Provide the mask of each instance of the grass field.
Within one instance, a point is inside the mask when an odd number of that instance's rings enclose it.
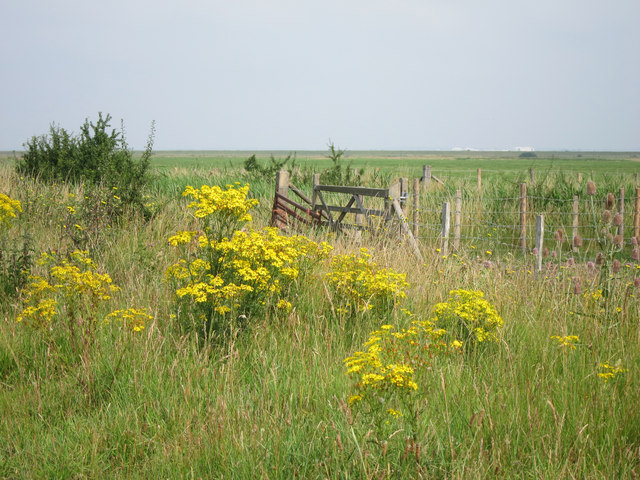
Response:
[[[248,233],[268,225],[275,179],[250,175],[240,168],[251,152],[158,152],[154,158],[155,176],[148,193],[149,217],[134,211],[113,218],[101,205],[117,200],[117,192],[93,192],[84,185],[46,184],[16,176],[7,154],[0,169],[0,192],[20,201],[22,212],[0,224],[2,287],[11,286],[15,272],[28,266],[32,275],[48,278],[52,286],[33,293],[5,290],[0,303],[0,478],[636,478],[640,473],[640,266],[628,237],[622,249],[605,236],[569,261],[567,240],[562,240],[563,250],[536,275],[532,256],[493,252],[483,245],[467,246],[445,258],[426,239],[421,245],[424,262],[416,262],[399,236],[364,237],[357,243],[329,232],[308,232],[311,242],[329,242],[332,252],[320,254],[302,240],[286,251],[286,238],[236,245],[217,237],[210,250],[197,237],[237,229]],[[631,192],[639,154],[537,153],[538,159],[519,159],[515,153],[457,152],[348,152],[353,167],[364,168],[362,183],[374,182],[376,167],[385,173],[384,181],[399,176],[420,177],[424,163],[450,185],[429,190],[434,207],[461,186],[469,205],[489,211],[507,208],[496,199],[535,169],[540,191],[557,199],[536,207],[550,213],[593,178],[598,187],[593,204],[596,230],[614,231],[613,221],[602,223],[606,193],[623,185]],[[199,218],[182,194],[187,185],[223,185],[249,182],[252,221],[247,224],[212,214]],[[211,291],[205,303],[179,289],[186,277],[166,275],[170,266],[200,258],[215,264],[225,281],[252,282],[252,292]],[[322,152],[298,152],[298,181],[306,185],[306,169],[319,171],[332,165]],[[45,308],[29,317],[26,306],[55,294],[57,313],[38,326],[30,318],[46,318]],[[85,260],[77,262],[85,276],[68,274],[75,249],[88,250],[96,270]],[[131,308],[144,311],[139,324],[119,314],[104,322],[109,313]],[[106,275],[121,289],[107,295],[95,293]],[[261,263],[267,255],[248,254],[261,242],[262,247],[284,263]],[[472,194],[477,167],[483,170],[484,197]],[[366,358],[361,370],[348,373],[345,358]],[[463,303],[466,293],[450,295],[454,289],[485,294]],[[48,251],[50,264],[28,263]],[[225,197],[224,205],[248,205],[245,200]],[[185,243],[168,241],[179,231],[187,232]],[[216,335],[206,336],[206,325],[216,325]],[[359,253],[361,246],[369,249],[371,259]],[[577,184],[576,172],[584,173],[584,183]],[[264,267],[255,279],[246,273]],[[262,153],[257,158],[265,162],[271,153]]]
[[[518,152],[449,152],[443,151],[425,152],[346,151],[345,160],[355,168],[376,168],[392,170],[396,176],[406,176],[413,177],[422,176],[422,165],[432,165],[434,174],[444,176],[473,176],[479,167],[488,178],[501,177],[513,178],[526,173],[529,168],[533,168],[541,173],[549,171],[581,172],[586,175],[617,174],[629,174],[639,171],[640,154],[636,152],[536,152],[536,158],[520,158]],[[283,158],[292,153],[296,154],[297,162],[302,168],[306,167],[318,170],[329,167],[331,163],[325,152],[319,151],[288,152],[284,151],[264,152],[256,152],[160,151],[154,155],[154,166],[161,170],[171,168],[208,168],[241,167],[244,161],[254,153],[259,160],[266,160],[272,155],[276,158]]]

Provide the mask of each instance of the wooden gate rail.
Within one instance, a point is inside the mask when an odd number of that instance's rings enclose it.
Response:
[[[395,217],[400,221],[400,228],[407,238],[417,258],[423,260],[414,237],[409,227],[401,206],[402,188],[401,182],[396,182],[388,188],[375,188],[355,186],[319,185],[319,175],[314,175],[313,196],[310,198],[289,182],[289,174],[285,171],[279,171],[276,181],[276,190],[272,212],[271,225],[284,228],[293,224],[292,220],[296,221],[308,226],[328,226],[334,231],[357,230],[368,230],[377,233],[372,217],[381,217],[386,224]],[[334,193],[350,195],[349,199],[344,206],[328,204],[323,193]],[[364,197],[383,199],[385,209],[366,208],[364,204]],[[356,214],[355,223],[344,223],[345,217],[349,214]],[[295,193],[305,205],[288,197],[289,191]]]

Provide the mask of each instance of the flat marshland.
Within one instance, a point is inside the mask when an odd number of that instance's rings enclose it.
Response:
[[[0,344],[0,478],[636,478],[640,473],[640,267],[634,232],[639,154],[543,153],[524,159],[513,153],[459,152],[349,152],[338,171],[352,185],[386,187],[398,177],[419,178],[425,164],[445,183],[421,187],[417,238],[423,261],[417,261],[397,224],[358,237],[322,230],[268,232],[276,176],[244,166],[251,152],[162,152],[154,156],[152,180],[144,193],[145,211],[120,208],[118,190],[104,191],[78,183],[47,183],[18,175],[6,156],[0,169],[0,193],[21,203],[13,218],[0,208],[1,263]],[[291,164],[291,182],[311,196],[313,173],[329,178],[334,164],[319,152],[301,152]],[[443,251],[440,230],[442,202],[451,202],[459,189],[462,201],[460,246]],[[535,216],[546,216],[542,270],[536,269]],[[528,183],[526,247],[521,249],[519,184]],[[578,197],[579,241],[572,239],[574,197]],[[269,166],[269,153],[256,155],[258,164]],[[482,189],[477,187],[477,168],[482,168]],[[287,153],[273,152],[275,163]]]

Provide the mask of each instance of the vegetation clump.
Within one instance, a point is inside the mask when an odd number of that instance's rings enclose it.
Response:
[[[450,291],[448,301],[436,304],[433,308],[433,315],[430,320],[435,324],[449,329],[456,337],[467,343],[497,342],[499,329],[503,326],[503,320],[494,306],[485,299],[483,291],[458,289]]]
[[[166,275],[174,287],[179,314],[190,317],[191,322],[205,327],[205,332],[226,333],[227,329],[240,328],[252,315],[274,306],[288,311],[292,304],[285,298],[288,290],[299,275],[303,261],[317,258],[331,249],[327,244],[319,245],[300,235],[288,237],[281,234],[277,229],[268,227],[260,230],[242,229],[252,218],[249,212],[258,202],[248,198],[249,186],[236,184],[224,187],[202,185],[198,190],[188,185],[183,194],[194,199],[188,206],[199,223],[199,229],[194,231],[179,231],[168,239],[169,244],[180,249],[180,259],[166,270]]]
[[[409,285],[406,280],[406,275],[389,268],[383,268],[371,260],[371,255],[366,248],[361,248],[358,253],[336,255],[331,262],[331,270],[327,275],[328,280],[339,302],[336,313],[353,315],[371,312],[381,315],[387,313],[394,308],[398,301],[407,297],[406,290]]]
[[[99,185],[107,189],[116,188],[124,204],[143,207],[144,190],[149,181],[149,168],[154,138],[154,123],[152,127],[145,149],[138,158],[127,144],[123,128],[119,131],[110,128],[111,115],[99,113],[98,120],[94,123],[86,119],[76,136],[60,126],[51,125],[48,135],[34,136],[25,143],[25,151],[16,164],[17,172],[21,175],[27,175],[48,182],[59,181],[84,182],[90,185]]]

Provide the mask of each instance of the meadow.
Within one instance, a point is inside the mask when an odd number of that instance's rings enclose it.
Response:
[[[356,183],[372,186],[386,185],[397,177],[417,178],[427,163],[446,186],[432,185],[421,196],[421,218],[425,234],[419,240],[423,261],[417,262],[395,227],[383,235],[364,235],[357,240],[328,231],[278,232],[268,229],[276,178],[243,169],[245,159],[254,152],[159,152],[152,158],[153,180],[145,194],[145,212],[120,206],[117,190],[97,190],[81,183],[46,183],[17,175],[8,154],[0,167],[0,193],[6,195],[0,217],[2,299],[0,303],[0,478],[636,478],[640,473],[640,266],[629,214],[619,218],[607,194],[624,186],[631,213],[639,154],[556,152],[523,159],[510,152],[350,152],[344,161],[358,171]],[[535,272],[532,252],[519,253],[516,238],[495,243],[496,224],[511,225],[518,204],[505,202],[529,176],[534,167],[537,181],[530,186],[533,213],[572,213],[564,207],[578,191],[584,200],[584,245],[573,251],[565,217],[548,228],[550,252],[540,272]],[[466,222],[476,228],[457,250],[443,256],[437,236],[427,232],[441,205],[458,189],[464,193]],[[298,152],[291,181],[309,192],[312,174],[333,167],[322,152]],[[264,165],[288,151],[255,154]],[[483,168],[483,192],[477,194],[476,168]],[[617,222],[623,222],[627,238],[616,239]],[[597,188],[594,195],[586,194],[590,179]]]

